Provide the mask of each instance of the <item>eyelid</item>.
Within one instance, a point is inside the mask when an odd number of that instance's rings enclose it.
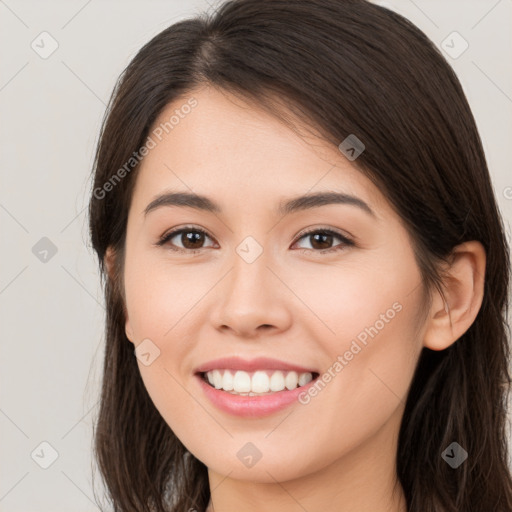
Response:
[[[353,241],[354,237],[350,234],[348,232],[344,232],[336,228],[331,227],[327,226],[314,226],[310,228],[306,228],[300,232],[296,237],[297,240],[301,238],[305,235],[312,233],[321,232],[326,232],[335,234],[347,240]]]

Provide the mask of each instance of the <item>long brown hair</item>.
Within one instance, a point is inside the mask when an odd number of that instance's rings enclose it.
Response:
[[[124,332],[123,255],[128,213],[138,162],[126,164],[145,143],[154,120],[169,102],[189,97],[193,89],[205,83],[249,99],[279,117],[290,111],[336,146],[352,133],[365,143],[365,150],[353,164],[382,190],[407,227],[426,290],[441,283],[440,265],[459,242],[480,240],[487,253],[484,296],[480,311],[468,331],[443,352],[423,349],[412,381],[399,434],[397,474],[404,491],[409,512],[509,512],[512,508],[512,483],[508,462],[506,407],[511,380],[508,372],[509,350],[507,326],[510,257],[479,134],[458,78],[433,43],[413,24],[398,14],[363,0],[236,0],[225,2],[216,12],[181,21],[160,32],[139,51],[117,82],[104,119],[94,165],[94,182],[89,209],[91,242],[97,254],[106,295],[106,341],[100,409],[95,428],[95,456],[115,511],[204,511],[210,496],[206,466],[189,453],[155,408],[143,384],[132,346]],[[468,452],[468,459],[454,470],[440,455],[454,440]],[[118,256],[113,273],[109,277],[103,260],[110,245]]]

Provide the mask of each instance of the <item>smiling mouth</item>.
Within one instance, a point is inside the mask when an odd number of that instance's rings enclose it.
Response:
[[[303,386],[316,379],[320,375],[316,372],[306,372],[300,373],[295,371],[277,370],[259,370],[252,372],[247,372],[242,370],[224,369],[218,369],[205,372],[199,372],[197,375],[205,381],[211,387],[231,394],[243,396],[260,396],[269,395],[285,391],[291,391]]]

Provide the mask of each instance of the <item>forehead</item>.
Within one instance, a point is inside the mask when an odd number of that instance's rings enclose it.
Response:
[[[243,198],[248,204],[261,202],[263,198],[291,196],[322,190],[333,190],[355,195],[379,209],[386,208],[386,200],[372,182],[348,161],[338,148],[314,134],[314,129],[304,124],[294,123],[294,129],[262,109],[226,92],[204,86],[168,104],[161,112],[149,132],[155,145],[144,158],[138,171],[134,202],[146,202],[166,189],[181,190],[219,196],[224,195],[226,199]]]

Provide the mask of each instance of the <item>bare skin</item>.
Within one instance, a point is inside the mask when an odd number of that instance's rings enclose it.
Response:
[[[444,298],[434,290],[429,310],[424,309],[424,292],[408,232],[383,194],[333,145],[300,136],[274,117],[212,88],[202,88],[166,107],[154,125],[166,120],[192,95],[199,103],[145,156],[138,174],[128,217],[124,274],[126,301],[126,334],[135,347],[148,338],[161,352],[149,367],[139,363],[141,375],[155,406],[187,449],[207,466],[211,493],[210,512],[300,512],[405,512],[403,490],[396,480],[395,459],[398,433],[408,389],[422,347],[441,351],[455,342],[472,324],[482,303],[486,253],[479,242],[466,242],[455,249]],[[221,411],[206,398],[193,369],[209,360],[234,355],[247,359],[264,356],[319,369],[321,376],[331,368],[331,380],[307,403],[296,403],[266,417],[243,418]],[[275,212],[279,202],[302,194],[333,190],[356,196],[370,207],[374,215],[352,204],[330,204],[283,215]],[[158,195],[172,190],[205,195],[220,205],[222,212],[215,213],[179,206],[161,206],[144,215],[144,210]],[[180,234],[158,247],[157,240],[172,229],[190,226],[206,230],[202,245],[184,245],[188,240]],[[250,264],[235,249],[250,235],[264,251]],[[250,441],[262,455],[253,467],[246,467],[236,455]],[[312,236],[329,228],[354,241],[354,246],[345,243],[335,235],[322,246]],[[378,331],[351,358],[344,356],[371,325]],[[340,371],[332,369],[340,354],[346,363]],[[116,255],[109,249],[106,263],[111,269]],[[316,229],[312,235],[302,236],[304,229]],[[185,252],[172,251],[171,244]],[[190,247],[201,247],[195,255]]]

